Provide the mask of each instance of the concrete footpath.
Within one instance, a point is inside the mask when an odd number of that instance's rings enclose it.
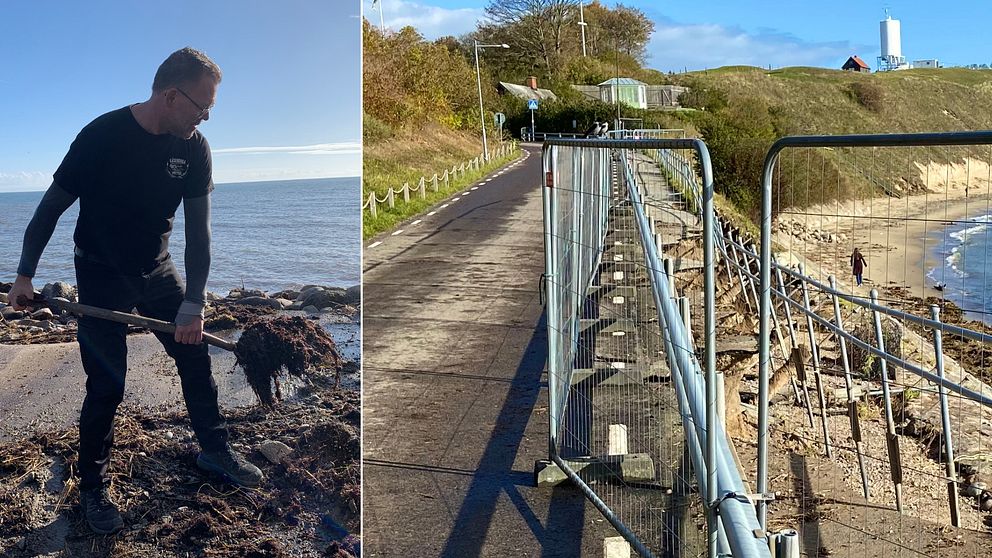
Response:
[[[603,539],[616,533],[575,487],[536,488],[532,472],[536,460],[547,458],[548,421],[546,376],[547,335],[538,289],[544,268],[540,146],[525,145],[526,157],[437,206],[433,211],[371,241],[365,246],[363,447],[364,551],[370,557],[571,556],[603,556]]]

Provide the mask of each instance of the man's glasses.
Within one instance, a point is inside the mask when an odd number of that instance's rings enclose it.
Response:
[[[195,101],[185,92],[180,88],[176,86],[176,89],[200,111],[197,117],[201,117],[211,110],[212,106],[202,107]]]

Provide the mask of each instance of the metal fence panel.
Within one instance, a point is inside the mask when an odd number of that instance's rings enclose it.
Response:
[[[983,260],[992,243],[966,253],[968,235],[985,235],[992,185],[992,132],[802,137],[782,138],[768,152],[763,173],[760,250],[729,233],[720,235],[732,256],[724,259],[744,283],[759,285],[758,449],[757,492],[782,491],[799,506],[790,520],[799,521],[805,555],[824,556],[819,537],[824,536],[851,555],[986,556],[991,542],[982,513],[992,507],[992,494],[976,479],[992,446],[984,425],[992,419],[990,377],[985,371],[992,328],[941,315],[940,308],[958,310],[989,323],[983,270],[972,270],[973,276],[941,275],[957,259]],[[769,414],[770,377],[794,368],[802,387],[791,377],[797,403],[806,406],[809,423],[786,432]],[[769,479],[769,463],[787,456],[769,454],[772,433],[833,457],[828,467],[846,472],[836,479],[825,469],[812,474],[802,453],[791,452],[792,472]],[[855,245],[868,253],[865,283],[851,274]],[[762,526],[783,522],[761,501],[757,502]],[[815,386],[806,385],[803,369],[815,375]],[[781,346],[782,358],[770,349],[775,341]],[[975,286],[981,296],[969,296],[967,285]],[[918,250],[917,262],[910,262],[909,250]],[[908,268],[922,265],[914,280]],[[864,499],[846,495],[853,487]],[[775,233],[778,255],[771,253]],[[950,249],[951,236],[961,243]],[[815,427],[813,407],[819,416]]]
[[[716,555],[718,532],[722,551],[738,556],[767,556],[769,552],[717,416],[713,328],[713,248],[712,197],[712,181],[705,144],[697,140],[557,140],[547,142],[544,149],[548,311],[549,331],[550,450],[553,461],[575,482],[642,555]],[[640,165],[655,168],[653,176],[660,177],[658,162],[645,153],[661,149],[677,151],[687,161],[697,161],[703,172],[699,213],[684,212],[685,200],[677,200],[686,221],[703,228],[704,296],[696,296],[695,306],[703,311],[703,368],[697,360],[690,331],[682,320],[688,303],[680,309],[675,297],[674,276],[666,273],[658,244],[686,238],[685,223],[674,232],[660,215],[678,213],[660,205],[676,198],[672,192],[652,197],[640,174]],[[708,535],[692,529],[690,511],[708,516]],[[698,485],[702,499],[693,495],[692,484]]]

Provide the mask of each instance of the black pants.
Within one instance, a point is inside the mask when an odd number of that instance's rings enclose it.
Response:
[[[124,394],[127,366],[126,325],[96,318],[80,317],[78,324],[78,339],[86,381],[86,394],[80,416],[79,472],[81,489],[90,489],[109,482],[108,469],[114,438],[114,416]],[[172,322],[184,296],[184,286],[171,259],[143,272],[127,274],[77,256],[75,262],[80,303],[129,313],[135,308],[143,316]],[[225,422],[219,411],[217,389],[211,373],[211,361],[206,344],[192,345],[177,343],[171,334],[155,333],[169,355],[175,360],[192,427],[203,451],[216,451],[226,446],[228,434]]]

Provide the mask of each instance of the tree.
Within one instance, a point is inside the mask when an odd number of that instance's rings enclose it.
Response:
[[[490,32],[499,31],[513,39],[506,41],[530,56],[537,56],[548,79],[554,79],[565,60],[565,52],[568,47],[565,39],[570,33],[570,27],[576,23],[578,14],[577,0],[491,0],[485,10],[493,25],[486,27]]]
[[[647,44],[654,30],[654,24],[642,11],[619,4],[612,10],[595,1],[584,7],[584,17],[587,24],[587,51],[589,55],[603,59],[617,50],[635,59],[641,64],[645,62]]]

